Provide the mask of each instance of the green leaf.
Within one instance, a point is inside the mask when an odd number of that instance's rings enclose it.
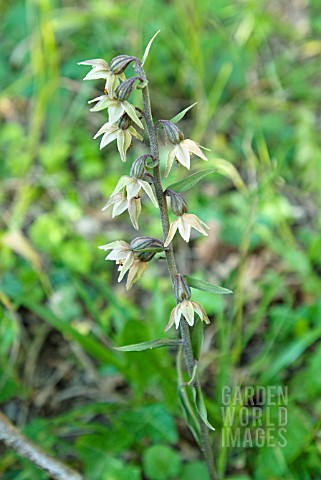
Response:
[[[198,318],[197,318],[192,329],[191,337],[192,347],[193,352],[195,360],[199,360],[204,337],[203,332],[203,322]]]
[[[184,275],[184,277],[187,281],[189,286],[196,289],[201,290],[212,293],[219,294],[231,294],[234,293],[230,290],[222,287],[216,286],[208,282],[198,279],[196,279],[187,275]]]
[[[165,339],[161,339],[144,342],[120,347],[114,347],[115,350],[122,351],[142,351],[150,349],[160,348],[163,347],[179,346],[183,343],[182,342],[181,340],[170,339],[164,338]]]
[[[145,50],[142,60],[142,66],[143,66],[147,59],[149,52],[150,49],[153,42],[156,37],[160,32],[160,30],[158,30],[149,42]]]
[[[191,105],[179,113],[174,117],[170,120],[173,123],[178,123],[185,115],[189,110],[195,106],[198,102],[195,102],[195,103]]]
[[[166,480],[172,478],[178,478],[181,467],[181,461],[179,456],[177,452],[173,449],[167,446],[163,445],[155,445],[150,447],[144,452],[143,459],[143,467],[145,475],[151,480]]]
[[[191,188],[195,185],[202,179],[206,176],[217,171],[214,169],[210,170],[206,170],[200,171],[186,177],[182,180],[171,185],[166,188],[172,190],[179,192],[187,191],[187,190]]]
[[[178,385],[178,393],[179,399],[184,416],[187,424],[196,441],[196,442],[200,444],[200,437],[199,424],[193,407],[191,403],[184,384],[183,372],[182,363],[182,351],[180,350],[177,356],[177,361],[176,365],[177,369]]]
[[[209,422],[207,418],[207,411],[202,393],[201,388],[199,387],[194,387],[192,388],[194,401],[197,411],[205,425],[211,430],[215,430],[215,429]]]

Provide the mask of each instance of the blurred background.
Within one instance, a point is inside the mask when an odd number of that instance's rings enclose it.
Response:
[[[89,69],[76,63],[93,57],[109,61],[118,54],[142,55],[150,38],[161,28],[146,63],[155,118],[169,119],[194,102],[199,102],[179,124],[186,136],[211,149],[207,165],[193,157],[193,169],[213,168],[217,170],[184,196],[191,210],[211,226],[209,238],[194,235],[189,250],[184,242],[175,239],[181,270],[233,290],[235,295],[224,298],[195,290],[192,297],[204,305],[212,321],[207,328],[200,367],[210,421],[216,428],[213,437],[219,469],[224,479],[320,479],[321,421],[321,278],[320,194],[321,178],[320,122],[321,6],[319,0],[266,1],[260,0],[190,0],[86,1],[64,0],[13,0],[1,3],[0,104],[1,189],[0,194],[0,402],[2,410],[30,438],[92,480],[130,480],[207,479],[204,464],[183,417],[177,398],[175,351],[164,349],[139,353],[120,353],[112,347],[160,338],[174,304],[164,262],[152,262],[142,280],[128,292],[117,281],[117,269],[96,246],[119,239],[129,241],[138,234],[131,227],[126,213],[114,220],[100,211],[121,175],[128,174],[130,162],[146,150],[137,141],[129,151],[127,164],[121,163],[114,143],[99,152],[99,141],[91,138],[106,120],[106,113],[90,113],[87,101],[101,93],[103,82],[81,82]],[[223,448],[221,442],[221,391],[225,385],[277,385],[289,387],[287,445],[283,448]],[[4,480],[43,480],[47,476],[0,445],[1,458],[0,477]],[[158,212],[146,201],[140,219],[141,235],[161,236]],[[176,165],[167,184],[180,179],[187,171]],[[132,102],[141,105],[138,90]]]

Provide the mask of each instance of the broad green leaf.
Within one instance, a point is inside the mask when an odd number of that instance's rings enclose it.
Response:
[[[172,190],[179,192],[187,191],[187,190],[191,188],[195,185],[202,179],[206,176],[217,171],[214,169],[210,170],[206,170],[200,171],[186,177],[182,180],[171,185],[166,188]]]
[[[208,282],[198,279],[196,279],[187,275],[184,275],[184,277],[187,281],[189,286],[196,289],[205,291],[210,293],[221,294],[231,294],[234,293],[230,290],[222,287],[216,286]]]
[[[172,478],[178,478],[181,467],[181,462],[179,454],[173,449],[165,445],[153,445],[146,449],[143,455],[143,469],[146,476],[148,478],[151,480],[166,480]]]
[[[143,66],[147,59],[149,52],[150,49],[153,42],[156,37],[160,32],[160,30],[158,30],[149,42],[145,50],[142,60],[142,66]]]
[[[197,387],[192,387],[193,395],[194,400],[197,411],[205,425],[211,430],[215,430],[215,429],[209,422],[207,418],[207,411],[203,397],[202,392],[200,387],[199,386]]]
[[[203,342],[203,322],[198,318],[197,318],[192,329],[191,337],[192,347],[193,352],[195,360],[199,360],[202,346]]]
[[[181,340],[170,339],[164,338],[165,339],[161,339],[144,342],[120,347],[114,347],[115,350],[122,351],[142,351],[150,349],[160,348],[163,347],[180,346],[182,342],[181,341]]]
[[[178,440],[178,435],[175,422],[173,417],[164,405],[151,403],[153,404],[145,404],[136,408],[132,407],[129,409],[126,408],[113,416],[113,421],[120,433],[121,434],[123,430],[123,426],[126,425],[126,430],[130,431],[134,439],[134,444],[136,445],[148,438],[153,443],[157,443],[176,444]]]
[[[179,113],[174,117],[170,120],[173,123],[178,123],[185,115],[189,110],[195,106],[198,102],[195,102],[195,103],[191,105]]]

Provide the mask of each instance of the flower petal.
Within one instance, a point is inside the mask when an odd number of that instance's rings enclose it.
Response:
[[[188,150],[196,155],[206,161],[208,161],[207,157],[205,156],[197,144],[197,143],[189,139],[186,139],[181,142],[182,143],[188,148]]]
[[[113,125],[108,122],[107,122],[99,129],[93,138],[94,139],[95,139],[99,136],[104,133],[111,133],[118,130],[118,129],[117,125]]]
[[[187,220],[186,222],[186,216],[185,214],[178,218],[178,226],[179,232],[182,238],[187,242],[189,242],[190,236],[191,228],[188,222]]]
[[[166,163],[166,169],[164,173],[165,178],[167,178],[170,171],[172,167],[174,159],[176,155],[176,146],[175,146],[169,150]]]
[[[137,179],[133,178],[130,179],[132,180],[126,187],[127,195],[127,199],[130,200],[137,196],[139,193],[141,189],[141,187]]]
[[[130,183],[132,182],[132,178],[126,175],[120,178],[114,190],[111,195],[111,197],[118,193],[121,190]]]
[[[168,331],[174,324],[175,316],[175,312],[176,306],[171,312],[169,321],[165,328],[165,331]]]
[[[165,239],[164,247],[167,247],[171,242],[175,234],[178,227],[178,220],[180,219],[176,219],[170,226],[170,227],[166,240]]]
[[[201,320],[208,324],[210,323],[210,321],[205,310],[202,305],[197,302],[192,301],[193,308],[194,310],[199,316]]]
[[[118,131],[113,131],[115,132],[106,132],[103,136],[100,143],[100,150],[116,139],[118,135]]]
[[[128,208],[128,202],[126,198],[125,198],[115,203],[112,213],[112,218],[121,214]]]
[[[118,261],[122,260],[123,261],[127,256],[127,252],[122,250],[117,249],[113,249],[106,257],[106,260]]]
[[[110,77],[110,72],[103,69],[95,68],[94,68],[89,72],[88,72],[86,76],[82,79],[85,80],[89,80],[104,79],[108,78],[109,75]]]
[[[178,329],[182,313],[181,311],[180,304],[178,304],[175,308],[174,318],[175,320],[175,325],[176,329]]]
[[[119,195],[121,195],[122,194],[118,194],[116,195],[110,197],[110,198],[101,210],[104,211],[106,210],[111,206],[113,205],[120,200]]]
[[[188,149],[183,146],[182,141],[181,143],[177,145],[176,156],[179,162],[185,167],[189,170],[190,168],[190,155]]]
[[[112,242],[111,243],[100,246],[98,248],[105,251],[107,250],[116,249],[125,251],[129,249],[130,249],[130,245],[127,242],[120,240]]]
[[[123,107],[123,108],[131,119],[142,129],[144,128],[142,123],[139,119],[136,113],[136,111],[133,105],[126,101],[124,101],[123,103],[122,101]]]
[[[117,139],[117,147],[121,157],[122,162],[126,162],[126,153],[131,144],[131,134],[126,130],[119,130],[118,136]]]
[[[106,77],[106,82],[105,87],[110,97],[113,97],[116,90],[120,82],[118,77],[112,73],[110,73],[109,76]]]
[[[129,272],[126,284],[126,289],[129,290],[135,282],[137,282],[141,277],[147,268],[148,265],[147,262],[141,262],[140,260],[136,259],[133,264],[129,271]]]
[[[133,227],[137,230],[139,229],[138,223],[138,219],[141,212],[141,205],[140,198],[136,199],[135,198],[128,201],[128,210],[131,222],[132,222]]]
[[[139,134],[133,126],[131,126],[128,128],[128,132],[129,131],[131,135],[135,136],[138,140],[143,141],[143,137]]]
[[[180,307],[181,311],[185,318],[187,322],[190,326],[193,326],[194,322],[194,311],[193,306],[191,301],[185,300],[184,301],[180,303]]]
[[[183,215],[190,226],[195,229],[201,233],[206,236],[208,236],[208,234],[205,228],[209,229],[209,227],[195,215],[193,214],[185,214]]]
[[[124,113],[124,109],[122,104],[123,103],[115,99],[112,99],[109,104],[108,109],[108,114],[109,122],[112,123],[116,123]]]
[[[134,259],[134,254],[131,250],[127,256],[122,266],[120,274],[118,278],[118,282],[120,282],[123,278],[126,273],[131,267],[133,265]]]
[[[149,197],[152,202],[157,209],[158,207],[158,205],[157,200],[154,194],[153,190],[151,186],[148,182],[142,180],[138,180],[138,182],[143,189]]]
[[[96,98],[89,101],[88,103],[93,103],[93,102],[98,100],[98,103],[93,107],[89,110],[92,112],[100,111],[106,108],[109,108],[111,100],[107,95],[102,95],[104,96],[96,97]]]
[[[88,65],[99,68],[104,69],[108,69],[109,71],[109,67],[106,61],[102,59],[90,59],[92,60],[81,61],[83,62],[78,62],[78,65]]]

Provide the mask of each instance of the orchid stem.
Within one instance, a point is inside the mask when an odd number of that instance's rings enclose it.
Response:
[[[144,116],[149,137],[151,153],[158,162],[154,169],[154,184],[160,212],[164,243],[170,227],[166,197],[163,190],[159,162],[159,152],[157,132],[156,127],[153,121],[149,91],[147,81],[145,86],[142,90],[142,94],[144,106]],[[187,371],[190,379],[194,376],[192,384],[196,389],[201,389],[198,379],[198,375],[196,374],[194,369],[196,361],[194,357],[191,342],[189,327],[185,321],[180,321],[180,332]],[[208,428],[203,421],[199,414],[197,414],[200,432],[200,446],[206,461],[208,471],[210,480],[218,480],[218,476],[214,464],[214,459],[213,452],[210,441]],[[172,244],[171,242],[165,252],[169,273],[174,288],[174,278],[178,273]],[[141,64],[137,61],[134,66],[135,71],[145,80],[147,80],[145,72]]]

